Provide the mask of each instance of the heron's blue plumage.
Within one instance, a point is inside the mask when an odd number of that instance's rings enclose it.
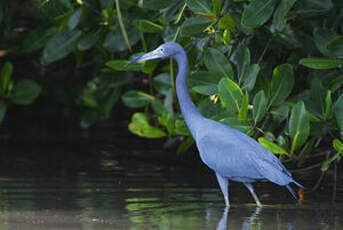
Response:
[[[291,173],[281,164],[277,157],[262,147],[257,141],[237,130],[215,121],[205,118],[198,112],[189,95],[186,81],[188,73],[188,62],[187,57],[183,49],[179,44],[172,42],[168,42],[160,46],[155,50],[131,61],[130,63],[134,63],[152,59],[171,57],[177,61],[178,65],[178,75],[176,81],[176,90],[182,114],[187,125],[197,145],[202,161],[215,172],[220,186],[225,198],[226,205],[229,205],[228,198],[228,181],[231,180],[241,182],[247,187],[256,201],[257,205],[261,205],[256,195],[253,190],[251,183],[262,179],[266,179],[281,186],[286,186],[292,195],[296,197],[295,193],[288,183],[294,183],[301,188],[302,186],[292,179]]]

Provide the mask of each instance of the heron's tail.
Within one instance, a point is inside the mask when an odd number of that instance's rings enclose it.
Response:
[[[296,200],[298,200],[298,197],[296,193],[291,187],[288,183],[286,186],[286,187],[291,194],[294,198]],[[293,180],[292,182],[296,185],[301,188],[304,188],[304,186],[303,186],[297,182]]]
[[[296,201],[298,200],[298,197],[294,190],[291,188],[289,184],[287,185],[286,186],[286,187]]]

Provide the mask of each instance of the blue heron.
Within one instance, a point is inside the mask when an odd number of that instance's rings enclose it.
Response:
[[[197,109],[190,97],[186,81],[188,73],[188,61],[187,56],[184,50],[178,43],[172,42],[168,42],[161,45],[156,49],[139,57],[134,58],[128,64],[136,63],[148,60],[171,57],[176,60],[178,67],[178,72],[176,80],[176,92],[183,117],[194,139],[202,161],[215,172],[220,187],[224,197],[226,206],[229,206],[229,196],[228,192],[229,180],[243,183],[250,192],[258,206],[262,205],[254,191],[252,183],[259,180],[266,179],[278,185],[286,187],[296,200],[297,196],[289,184],[294,183],[299,187],[304,187],[293,179],[290,172],[286,169],[275,155],[265,149],[255,140],[240,131],[223,124],[207,118],[203,117]]]

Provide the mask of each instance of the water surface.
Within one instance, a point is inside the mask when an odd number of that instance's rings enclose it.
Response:
[[[225,209],[223,199],[213,174],[205,171],[183,167],[168,166],[160,163],[148,163],[144,161],[132,161],[110,160],[102,163],[102,169],[90,170],[86,167],[71,171],[60,170],[53,173],[48,173],[43,169],[23,173],[19,170],[0,170],[0,229],[110,229],[128,229],[132,230],[157,229],[165,230],[178,229],[196,230],[201,229],[275,229],[280,230],[303,229],[343,229],[343,211],[342,188],[338,188],[337,201],[333,204],[330,199],[331,195],[330,191],[319,190],[308,195],[303,205],[297,205],[286,189],[272,184],[262,182],[255,185],[256,191],[261,201],[265,206],[257,209],[249,193],[243,185],[236,183],[230,185],[230,196],[231,205],[230,209]]]

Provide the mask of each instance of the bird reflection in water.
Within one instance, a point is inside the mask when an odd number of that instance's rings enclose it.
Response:
[[[257,206],[255,210],[251,216],[244,221],[241,229],[244,230],[250,230],[251,228],[251,224],[258,220],[260,212],[262,211],[262,207]],[[217,225],[216,230],[229,230],[227,222],[229,213],[229,207],[226,207],[223,212],[223,214]],[[294,226],[294,223],[289,223],[288,226],[287,230],[293,230]]]

